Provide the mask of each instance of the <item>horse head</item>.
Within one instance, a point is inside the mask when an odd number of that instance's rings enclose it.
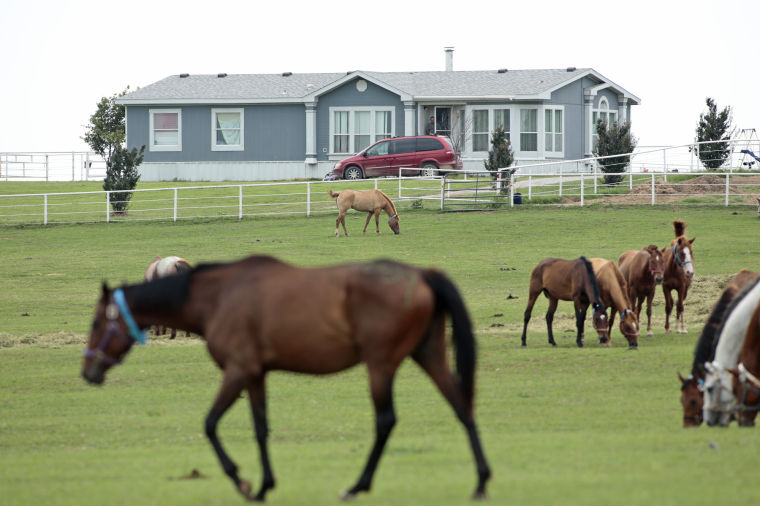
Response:
[[[728,426],[733,417],[733,406],[735,398],[733,394],[731,374],[715,362],[706,362],[705,366],[707,370],[703,390],[703,417],[708,426]]]
[[[679,372],[678,376],[681,382],[681,401],[683,409],[683,428],[700,426],[703,420],[703,380],[692,375],[684,379]]]
[[[694,262],[694,257],[692,245],[696,238],[688,239],[684,236],[680,236],[672,242],[673,250],[673,260],[677,267],[681,268],[688,282],[690,282],[695,273]]]
[[[738,403],[735,415],[739,425],[745,427],[750,427],[755,425],[755,419],[760,408],[760,379],[747,370],[743,364],[739,363],[738,367],[727,371],[731,376],[733,394]]]
[[[395,214],[389,218],[388,222],[389,226],[394,233],[394,234],[398,235],[400,232],[400,219],[398,215],[399,214]]]
[[[639,330],[638,319],[636,313],[630,309],[626,309],[621,313],[621,317],[619,327],[621,332],[626,338],[629,344],[629,348],[634,349],[638,348],[638,340]]]
[[[113,366],[120,364],[136,340],[144,345],[146,337],[145,332],[139,329],[128,307],[122,288],[112,291],[103,283],[101,296],[97,304],[88,342],[84,355],[82,370],[82,377],[91,384],[102,384],[105,380],[105,372]]]
[[[609,320],[606,313],[606,308],[600,304],[595,304],[593,308],[592,319],[593,325],[598,335],[600,343],[609,345],[610,341],[609,330]]]
[[[660,250],[656,245],[649,245],[646,249],[649,255],[648,262],[648,269],[656,284],[659,285],[663,282],[665,266],[664,257],[664,249]]]

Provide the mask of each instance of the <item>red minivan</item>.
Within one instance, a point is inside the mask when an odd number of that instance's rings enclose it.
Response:
[[[416,174],[428,176],[436,175],[441,171],[447,171],[461,169],[462,165],[450,142],[446,137],[434,136],[415,136],[413,137],[398,137],[386,139],[379,141],[353,156],[340,161],[333,167],[333,173],[336,178],[351,179],[358,179],[370,177],[393,175],[397,176],[400,168],[409,168],[420,169]],[[403,171],[402,175],[413,175],[412,171]]]

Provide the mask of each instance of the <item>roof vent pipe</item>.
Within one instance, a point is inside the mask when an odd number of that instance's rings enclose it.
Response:
[[[573,72],[577,70],[576,67],[567,67],[566,71],[569,72]]]
[[[445,52],[445,70],[448,71],[453,71],[453,55],[454,47],[446,47],[444,48]]]
[[[178,76],[181,78],[185,78],[189,77],[189,73],[182,73]]]
[[[500,74],[507,73],[508,71],[508,69],[506,68],[501,68],[500,70],[499,68],[497,72]]]
[[[218,78],[222,78],[227,77],[227,73],[219,73],[217,76]]]
[[[292,72],[284,72],[280,75],[282,75],[282,77],[287,77],[292,76]]]

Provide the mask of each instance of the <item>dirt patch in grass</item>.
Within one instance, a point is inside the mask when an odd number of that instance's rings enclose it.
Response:
[[[725,178],[714,174],[707,174],[679,182],[667,182],[661,177],[655,179],[655,202],[660,204],[678,202],[694,196],[725,195]],[[728,179],[741,184],[729,184],[729,190],[734,204],[756,204],[756,198],[754,194],[760,193],[760,176],[747,176],[743,175]],[[633,186],[626,194],[617,195],[590,200],[588,202],[607,204],[646,204],[651,203],[651,182]],[[570,202],[580,201],[579,198],[571,199]],[[737,197],[738,194],[746,194],[741,197]]]
[[[0,333],[0,349],[33,347],[36,348],[57,348],[75,345],[84,347],[87,342],[88,336],[82,334],[78,334],[65,332],[59,332],[50,334],[28,334],[19,336],[15,336],[5,333]],[[168,346],[174,346],[191,345],[196,344],[202,341],[198,336],[185,337],[184,332],[178,336],[173,340],[169,339],[169,335],[158,336],[150,335],[148,339],[149,345]]]

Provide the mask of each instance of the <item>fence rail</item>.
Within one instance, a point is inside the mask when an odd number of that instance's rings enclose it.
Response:
[[[105,176],[105,159],[92,152],[18,152],[12,153],[0,153],[0,179],[6,181],[79,181],[102,180]]]

